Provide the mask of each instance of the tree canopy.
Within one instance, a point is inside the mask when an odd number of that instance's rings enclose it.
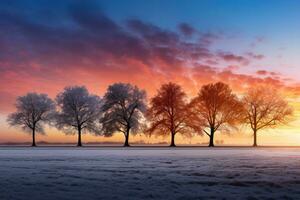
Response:
[[[35,139],[35,134],[40,133],[45,134],[43,125],[46,123],[50,123],[54,118],[55,110],[55,105],[53,101],[45,94],[29,93],[24,96],[18,97],[16,101],[16,107],[17,111],[9,115],[7,121],[12,126],[20,126],[26,131],[32,132],[32,146],[36,146]]]
[[[229,126],[233,126],[240,120],[243,113],[243,105],[233,93],[229,86],[221,82],[216,83],[204,85],[200,90],[197,96],[191,101],[190,106],[192,108],[193,114],[190,116],[194,118],[193,121],[195,123],[199,123],[193,125],[194,129],[198,131],[201,130],[210,138],[209,146],[214,146],[214,135],[216,131],[221,129],[225,129]]]
[[[88,90],[83,86],[72,86],[70,87],[66,87],[62,92],[57,95],[56,100],[57,104],[59,108],[59,111],[56,117],[56,124],[57,128],[64,131],[64,132],[74,134],[76,131],[78,135],[78,146],[82,146],[81,139],[81,134],[84,132],[96,133],[99,132],[100,128],[98,121],[100,117],[101,111],[101,98],[95,95],[89,94]]]
[[[244,112],[245,110],[244,122],[250,126],[253,132],[254,136],[254,141],[253,145],[257,147],[257,131],[268,128],[276,127],[276,126],[288,123],[291,118],[293,112],[292,108],[288,104],[288,102],[278,95],[278,94],[274,89],[268,88],[259,87],[257,88],[251,88],[243,98]]]
[[[102,125],[102,134],[105,136],[112,136],[114,133],[119,132],[123,133],[125,137],[125,141],[124,146],[129,146],[129,135],[138,133],[142,126],[142,122],[144,115],[147,109],[146,94],[145,90],[141,90],[136,86],[126,83],[116,83],[109,86],[105,95],[104,96],[102,110],[103,114],[100,121]]]
[[[175,135],[178,133],[188,136],[192,133],[188,131],[187,121],[189,116],[189,110],[187,106],[186,94],[182,89],[180,85],[170,82],[162,85],[155,96],[151,98],[149,111],[148,112],[148,117],[150,124],[148,131],[149,134],[162,135],[164,136],[169,135],[171,136],[171,142],[170,146],[175,146]]]

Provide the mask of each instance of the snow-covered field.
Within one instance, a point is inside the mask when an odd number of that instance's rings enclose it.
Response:
[[[0,152],[0,199],[28,199],[32,200],[41,199],[121,199],[256,199],[300,199],[300,149],[294,148],[281,149],[277,148],[217,148],[213,149],[203,148],[179,148],[175,149],[165,148],[131,148],[127,149],[121,148],[66,148],[60,147],[52,148],[48,147],[38,148],[13,148],[1,147]]]

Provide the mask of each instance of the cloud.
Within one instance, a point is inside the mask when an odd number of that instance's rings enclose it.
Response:
[[[269,73],[265,70],[259,70],[255,72],[257,73],[255,74],[260,75],[267,75]]]
[[[218,52],[218,54],[217,55],[222,59],[227,62],[235,62],[239,63],[243,65],[248,65],[250,61],[250,60],[245,57],[240,55],[236,55],[232,53],[228,52]]]
[[[52,1],[43,1],[43,3],[31,5],[32,10],[28,13],[24,8],[25,4],[20,5],[16,3],[1,5],[0,13],[0,71],[1,75],[0,84],[7,87],[0,87],[0,110],[6,112],[13,109],[12,99],[29,91],[46,92],[53,98],[64,86],[73,84],[86,85],[94,93],[103,94],[107,86],[114,82],[130,82],[144,88],[149,92],[149,96],[153,95],[160,84],[169,81],[179,82],[191,94],[195,94],[203,83],[208,83],[214,81],[224,81],[232,85],[235,89],[240,90],[243,85],[250,85],[254,83],[270,83],[282,86],[282,81],[276,78],[256,77],[249,75],[233,73],[243,65],[249,65],[253,59],[261,59],[262,55],[253,53],[243,56],[227,51],[215,51],[211,44],[222,38],[222,33],[216,32],[199,32],[191,25],[183,23],[178,24],[179,30],[169,30],[137,18],[128,20],[124,23],[118,23],[112,19],[96,4],[89,1],[55,1],[55,13]],[[225,69],[219,67],[223,65],[232,66]]]
[[[200,37],[199,38],[199,43],[202,45],[211,46],[214,42],[218,42],[217,41],[222,39],[223,38],[223,34],[225,33],[221,32],[199,32]]]
[[[266,75],[276,77],[280,76],[280,74],[276,72],[269,71],[265,70],[260,70],[256,71],[257,76],[258,75],[265,76],[268,76]]]
[[[179,31],[185,36],[187,37],[191,37],[196,31],[192,26],[186,23],[180,23],[178,26]]]
[[[256,54],[252,52],[247,52],[246,55],[253,59],[255,59],[260,60],[264,58],[265,56],[261,54]]]
[[[254,48],[261,44],[266,42],[266,38],[263,36],[256,36],[253,42],[250,43],[250,47],[253,48]]]

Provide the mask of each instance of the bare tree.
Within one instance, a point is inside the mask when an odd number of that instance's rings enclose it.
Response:
[[[141,121],[143,117],[146,110],[146,92],[133,85],[124,83],[116,83],[109,86],[105,95],[103,104],[102,109],[103,115],[100,121],[102,124],[102,134],[105,136],[112,136],[114,133],[119,132],[123,133],[125,137],[125,141],[124,146],[129,146],[129,137],[130,133],[135,134],[141,129],[142,125]]]
[[[170,82],[171,83],[163,84],[160,88],[157,94],[151,99],[150,103],[150,107],[148,113],[148,118],[150,122],[150,127],[147,131],[151,134],[153,133],[157,135],[161,135],[165,136],[167,135],[171,135],[171,142],[170,146],[173,147],[175,146],[175,137],[177,133],[185,135],[190,135],[191,132],[188,131],[187,123],[187,119],[189,118],[188,112],[189,110],[187,106],[186,99],[186,95],[182,89],[180,85]]]
[[[254,137],[254,141],[253,146],[257,146],[257,132],[262,129],[271,128],[287,123],[292,115],[293,111],[291,107],[289,106],[287,101],[280,97],[273,89],[267,88],[257,87],[259,88],[254,88],[250,89],[243,99],[243,103],[245,108],[245,117],[244,119],[246,124],[249,124],[253,132]]]
[[[36,133],[40,133],[45,134],[43,126],[46,123],[50,123],[55,113],[55,103],[45,94],[29,93],[24,96],[18,97],[16,101],[16,105],[17,111],[9,115],[7,119],[8,123],[12,126],[20,126],[26,131],[30,131],[32,134],[32,146],[36,146],[35,137]]]
[[[78,135],[78,141],[77,146],[82,146],[81,137],[82,133],[87,132],[93,133],[97,133],[100,129],[98,121],[101,113],[101,101],[99,96],[89,94],[88,90],[83,86],[72,86],[70,87],[66,87],[63,92],[57,95],[56,100],[57,104],[59,108],[59,111],[56,118],[56,124],[57,128],[63,131],[68,134],[74,134],[76,131]]]
[[[233,126],[238,122],[241,117],[243,113],[243,107],[241,103],[237,98],[232,92],[228,85],[221,82],[217,82],[219,83],[204,85],[199,92],[197,97],[196,97],[191,101],[190,106],[193,111],[191,115],[192,120],[194,124],[192,125],[195,130],[202,130],[210,138],[209,145],[210,147],[214,146],[214,136],[216,131],[221,129],[225,129],[229,126]]]

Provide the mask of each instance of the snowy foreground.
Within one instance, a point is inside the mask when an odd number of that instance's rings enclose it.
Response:
[[[180,148],[176,149],[164,148],[132,148],[128,149],[120,148],[65,148],[61,147],[21,148],[1,147],[0,152],[0,199],[29,199],[33,200],[40,199],[132,199],[267,199],[300,199],[300,149],[292,148],[281,149],[277,148],[217,148],[213,149],[203,148]]]

